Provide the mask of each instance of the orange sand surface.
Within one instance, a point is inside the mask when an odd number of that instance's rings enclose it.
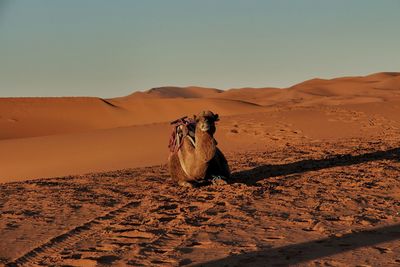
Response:
[[[35,98],[0,98],[0,265],[102,266],[106,265],[125,266],[388,266],[400,266],[400,73],[378,73],[367,76],[309,80],[286,89],[270,88],[243,88],[224,91],[212,88],[188,87],[161,87],[123,97],[104,99],[93,97]],[[165,163],[168,155],[167,145],[171,129],[169,122],[181,116],[194,114],[206,108],[219,114],[216,139],[226,155],[234,176],[228,185],[213,185],[190,189],[178,187],[170,180]]]

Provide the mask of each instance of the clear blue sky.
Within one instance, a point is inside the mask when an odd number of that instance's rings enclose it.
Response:
[[[49,96],[86,95],[106,97],[126,95],[133,91],[168,85],[186,86],[191,85],[225,88],[274,86],[283,87],[315,77],[329,78],[338,76],[361,75],[383,71],[400,71],[400,0],[270,0],[62,0],[0,0],[0,96]]]

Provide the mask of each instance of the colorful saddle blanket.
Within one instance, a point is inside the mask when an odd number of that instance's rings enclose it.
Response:
[[[186,116],[171,122],[171,125],[175,125],[174,126],[169,142],[169,146],[168,146],[171,153],[176,153],[181,147],[183,143],[183,141],[185,137],[189,137],[189,138],[193,145],[195,144],[195,135],[196,121],[193,119]]]

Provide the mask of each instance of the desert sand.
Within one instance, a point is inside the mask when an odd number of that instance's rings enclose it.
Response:
[[[223,91],[215,88],[187,87],[161,87],[123,97],[104,99],[93,97],[35,98],[0,98],[0,265],[11,266],[218,266],[400,266],[400,73],[385,72],[359,77],[346,77],[331,79],[314,79],[286,88],[242,88]],[[227,185],[211,185],[192,189],[178,187],[170,180],[166,164],[171,121],[182,116],[195,114],[206,108],[220,114],[216,137],[229,162],[234,176]]]

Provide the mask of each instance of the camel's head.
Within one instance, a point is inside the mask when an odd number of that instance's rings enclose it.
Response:
[[[197,115],[194,115],[194,119],[196,120],[196,128],[197,128],[204,132],[209,132],[210,134],[214,134],[216,130],[215,123],[215,122],[219,120],[218,115],[219,114],[214,114],[213,112],[209,111],[203,111]]]

